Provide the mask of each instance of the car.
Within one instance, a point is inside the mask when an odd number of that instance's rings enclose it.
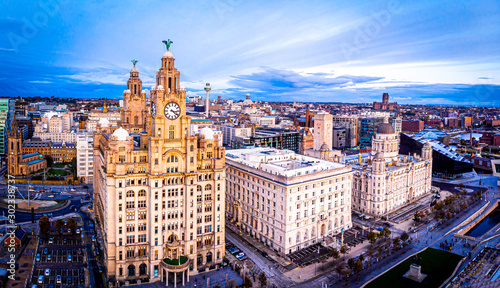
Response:
[[[67,256],[68,262],[72,262],[72,258],[71,254],[68,254],[68,258]]]
[[[71,188],[73,189],[70,189],[71,192],[75,192],[75,189]]]
[[[57,275],[56,278],[56,282],[57,284],[61,284],[62,280],[62,279],[61,275]]]
[[[64,238],[63,240],[63,244],[66,244],[67,242],[67,238]]]
[[[73,231],[70,229],[68,229],[67,232],[70,233]]]
[[[80,229],[76,229],[76,234],[80,234]]]
[[[84,238],[84,233],[82,233],[81,236],[81,238]]]
[[[103,270],[101,266],[98,266],[98,269],[99,273],[103,273]]]
[[[72,284],[72,276],[68,276],[67,280],[67,284],[70,285]]]
[[[384,232],[384,228],[380,227],[377,227],[377,230],[382,232],[383,230]]]
[[[43,240],[44,239],[40,238],[39,243],[42,244],[43,244]]]
[[[37,288],[37,286],[38,285],[34,284],[30,287],[35,288]]]
[[[84,283],[84,276],[82,275],[79,276],[80,282],[80,283]]]
[[[44,255],[48,254],[48,249],[46,246],[43,251],[43,253]]]
[[[96,249],[96,255],[99,255],[100,253],[99,248],[98,247],[94,248]]]
[[[46,267],[44,275],[46,276],[50,276],[50,270],[51,269],[47,268]]]
[[[44,276],[43,275],[39,275],[38,279],[38,283],[41,284],[43,284],[43,280]]]
[[[31,192],[30,197],[34,197],[35,195],[36,194],[32,193]]]
[[[40,253],[37,253],[36,256],[36,261],[40,261],[41,257]]]
[[[47,198],[54,198],[54,195],[52,194],[47,196],[49,197]]]
[[[49,238],[48,244],[53,244],[54,243],[54,239],[53,238]]]
[[[242,252],[238,254],[235,256],[238,260],[243,260],[247,258],[247,256]]]
[[[82,253],[82,249],[80,248],[79,247],[77,253],[80,255]]]
[[[51,254],[48,254],[47,259],[49,261],[51,261]]]
[[[268,252],[267,254],[265,251],[261,251],[261,255],[265,257],[265,258],[269,258]]]
[[[92,242],[95,242],[96,240],[95,236],[93,234],[92,236]]]
[[[235,255],[241,252],[238,248],[231,249],[234,250],[230,253],[234,255]]]
[[[74,196],[70,195],[66,198],[72,199],[73,197]]]

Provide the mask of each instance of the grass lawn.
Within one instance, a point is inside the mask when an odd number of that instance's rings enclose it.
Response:
[[[69,163],[54,163],[53,166],[55,168],[65,168],[65,166]]]
[[[463,257],[459,255],[436,249],[429,248],[417,255],[421,258],[420,264],[422,273],[427,275],[421,283],[402,277],[409,269],[411,263],[414,256],[411,257],[368,284],[365,288],[384,288],[389,287],[394,288],[433,287],[438,287],[448,278],[449,278],[455,269],[458,263]]]
[[[56,169],[52,169],[47,172],[48,175],[59,176],[66,176],[70,173],[66,172],[68,171]]]

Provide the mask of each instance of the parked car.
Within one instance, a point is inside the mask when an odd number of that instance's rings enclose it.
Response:
[[[52,194],[47,196],[49,197],[47,198],[54,198],[54,195]]]
[[[261,255],[265,257],[265,258],[269,258],[268,252],[267,254],[265,251],[261,251]]]
[[[36,261],[40,261],[41,257],[40,253],[37,253],[36,256]]]
[[[243,260],[247,258],[247,256],[242,252],[241,252],[235,256],[238,260]]]
[[[43,275],[39,275],[38,279],[38,283],[41,284],[43,284],[43,278],[44,276]]]
[[[48,254],[47,259],[49,261],[51,261],[51,254]]]
[[[77,252],[79,256],[82,252],[82,249],[80,248],[79,247]]]
[[[103,273],[102,267],[100,266],[98,266],[98,269],[99,273]]]
[[[63,240],[63,244],[66,244],[67,242],[67,238],[64,238]]]
[[[80,234],[80,229],[76,229],[76,234]]]
[[[57,275],[56,278],[56,282],[57,284],[61,284],[62,280],[62,279],[61,275]]]
[[[48,254],[48,249],[46,246],[43,251],[43,253],[44,255]]]
[[[46,267],[44,275],[46,276],[50,276],[50,270],[51,269],[47,268]]]
[[[53,238],[49,238],[48,244],[53,244]]]
[[[72,262],[72,258],[71,254],[68,254],[68,262]]]
[[[69,285],[73,284],[72,283],[72,277],[70,276],[68,276],[67,283]]]

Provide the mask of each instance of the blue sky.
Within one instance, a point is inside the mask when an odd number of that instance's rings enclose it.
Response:
[[[388,92],[393,100],[401,103],[467,105],[500,105],[500,1],[407,1],[403,0],[365,1],[248,1],[238,0],[172,1],[166,0],[122,1],[90,0],[84,1],[58,0],[4,1],[0,10],[0,95],[11,96],[106,97],[121,98],[132,65],[130,59],[139,59],[137,66],[146,89],[151,87],[165,49],[162,40],[173,39],[171,49],[176,59],[176,67],[181,71],[181,84],[187,88],[189,95],[203,95],[204,83],[211,82],[212,94],[241,100],[249,92],[253,99],[274,101],[369,102],[380,100],[383,92]]]

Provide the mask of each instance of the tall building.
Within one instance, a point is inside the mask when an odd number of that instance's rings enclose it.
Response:
[[[372,142],[372,138],[374,135],[377,129],[384,121],[384,117],[369,117],[365,118],[361,118],[360,121],[360,146],[362,147],[371,146]]]
[[[225,149],[219,146],[217,137],[209,127],[203,127],[197,136],[190,133],[191,118],[186,115],[186,90],[180,87],[180,74],[175,67],[173,54],[167,50],[161,59],[161,67],[156,75],[156,85],[151,88],[151,104],[144,128],[137,128],[134,117],[126,117],[120,122],[133,131],[140,130],[137,141],[130,135],[131,131],[120,127],[98,124],[94,139],[94,204],[96,212],[96,220],[103,234],[105,263],[110,281],[136,283],[140,280],[152,282],[161,281],[168,283],[185,283],[190,275],[217,268],[224,256],[225,246],[224,234],[225,224],[224,192],[225,188]],[[134,99],[124,96],[124,107],[131,107],[129,102]]]
[[[358,146],[359,138],[359,120],[357,116],[347,115],[333,115],[333,127],[345,127],[346,131],[345,140],[345,146],[350,148]]]
[[[326,236],[340,233],[344,229],[352,228],[351,215],[351,186],[353,175],[351,166],[322,160],[297,154],[289,150],[280,150],[269,148],[254,148],[252,149],[228,150],[226,154],[227,173],[226,182],[226,194],[227,216],[245,231],[255,237],[283,255],[291,253],[319,242]]]
[[[338,149],[342,149],[346,148],[346,130],[348,130],[344,127],[333,127],[333,148]]]
[[[8,142],[8,137],[10,130],[10,126],[12,122],[14,116],[15,108],[15,103],[14,99],[8,98],[0,98],[0,156],[6,157],[8,150],[7,146]]]
[[[300,133],[296,131],[280,129],[281,128],[269,128],[259,127],[254,130],[254,136],[235,136],[233,142],[232,140],[231,147],[234,149],[250,148],[259,147],[270,147],[280,149],[287,149],[297,152],[299,151]]]
[[[90,134],[78,134],[77,137],[76,147],[77,153],[76,158],[77,156],[77,176],[81,183],[86,183],[88,184],[93,183],[93,148],[93,136]]]
[[[324,143],[327,145],[329,150],[331,150],[333,141],[332,142],[333,126],[333,117],[331,114],[322,112],[324,113],[317,113],[314,118],[314,150],[319,151]]]
[[[404,155],[399,155],[399,138],[391,124],[384,123],[379,126],[373,139],[372,150],[372,155],[363,161],[357,159],[352,162],[346,162],[352,165],[354,172],[352,203],[353,210],[378,217],[382,217],[414,201],[431,192],[432,168],[432,146],[428,143],[422,146],[421,155],[408,156]]]

